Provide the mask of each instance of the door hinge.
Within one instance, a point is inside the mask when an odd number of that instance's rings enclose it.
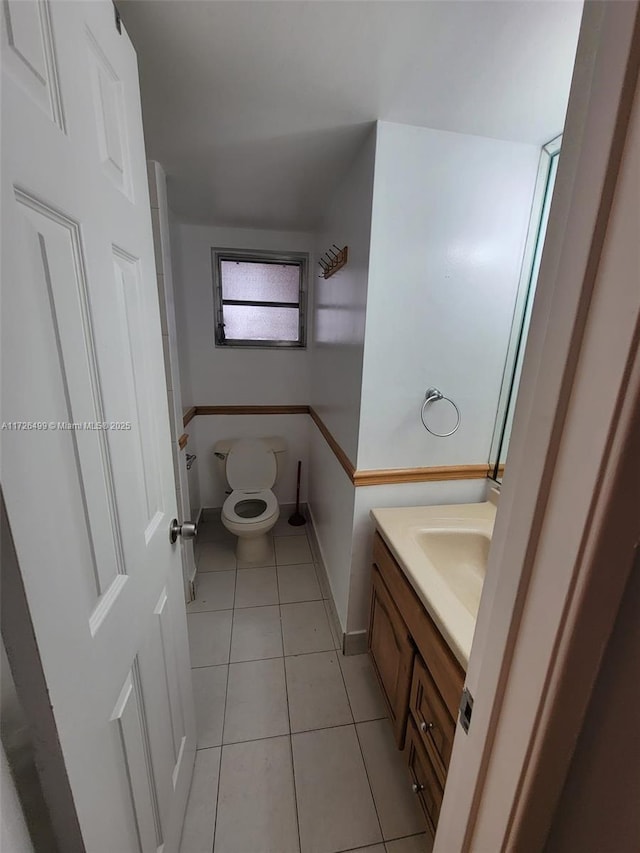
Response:
[[[459,710],[459,717],[460,723],[465,733],[468,733],[471,719],[474,701],[469,689],[465,687],[462,694]]]
[[[120,34],[122,33],[122,29],[121,16],[119,11],[114,1],[113,3],[115,18],[115,25],[118,32]]]
[[[189,580],[189,589],[190,601],[195,601],[197,596],[196,584],[195,580],[191,580],[190,582]]]

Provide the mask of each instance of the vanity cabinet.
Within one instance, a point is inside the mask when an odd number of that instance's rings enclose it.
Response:
[[[416,724],[422,734],[435,771],[443,788],[452,750],[455,731],[455,722],[444,702],[427,668],[420,657],[417,657],[414,665],[410,702],[411,713]]]
[[[368,642],[371,660],[387,703],[397,745],[404,753],[410,772],[410,783],[420,801],[430,829],[434,834],[438,818],[452,749],[459,703],[462,693],[465,673],[380,535],[376,532],[374,540],[372,594]]]
[[[383,693],[385,697],[397,744],[400,749],[403,745],[408,713],[414,654],[414,646],[407,628],[382,579],[380,572],[374,566],[369,635],[369,648]]]

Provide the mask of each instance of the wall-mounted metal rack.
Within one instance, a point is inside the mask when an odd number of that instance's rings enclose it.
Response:
[[[347,264],[348,256],[348,247],[344,246],[341,250],[336,244],[333,244],[331,249],[324,253],[318,262],[322,270],[320,277],[327,279],[331,277],[336,272]]]

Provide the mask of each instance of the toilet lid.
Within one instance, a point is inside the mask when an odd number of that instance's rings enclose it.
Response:
[[[275,455],[262,441],[253,439],[243,439],[234,443],[227,458],[226,470],[227,480],[232,489],[244,491],[270,489],[275,483],[277,469]]]

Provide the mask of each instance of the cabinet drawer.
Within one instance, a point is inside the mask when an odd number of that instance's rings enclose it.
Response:
[[[407,726],[405,746],[405,754],[413,783],[413,789],[418,797],[426,818],[431,833],[434,837],[443,798],[443,789],[422,741],[421,736],[412,718],[410,716]]]
[[[441,784],[444,785],[451,754],[455,732],[455,724],[426,666],[420,657],[415,657],[410,702],[410,709],[422,739],[432,759]]]
[[[398,747],[402,749],[409,708],[409,697],[414,654],[414,648],[407,628],[377,569],[373,568],[372,598],[368,642],[371,659],[388,706]]]

